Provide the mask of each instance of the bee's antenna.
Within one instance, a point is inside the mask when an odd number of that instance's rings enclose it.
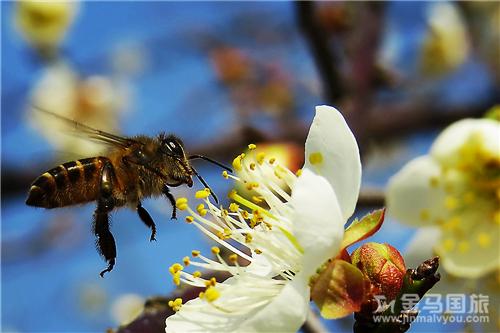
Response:
[[[203,178],[201,175],[199,175],[197,171],[191,166],[191,169],[195,175],[200,181],[204,186],[210,190],[210,194],[214,199],[217,204],[219,204],[218,198],[217,197],[208,184]]]
[[[214,164],[232,173],[233,172],[232,169],[208,157],[201,155],[192,155],[188,157],[188,160],[197,159],[202,159]]]

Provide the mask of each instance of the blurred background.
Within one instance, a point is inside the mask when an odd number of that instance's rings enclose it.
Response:
[[[94,204],[48,211],[24,205],[30,182],[48,169],[71,159],[96,156],[103,148],[66,134],[61,124],[30,109],[30,103],[104,130],[124,135],[146,134],[152,136],[163,130],[181,136],[188,152],[204,154],[228,164],[248,143],[258,143],[296,170],[303,162],[303,146],[316,104],[334,105],[343,112],[360,145],[363,162],[363,194],[357,216],[384,204],[379,199],[389,177],[415,156],[425,154],[439,131],[451,122],[466,117],[479,117],[499,101],[500,4],[483,2],[299,3],[286,2],[252,3],[103,2],[63,3],[2,2],[2,94],[1,105],[2,151],[1,242],[2,332],[102,332],[131,320],[141,309],[147,296],[166,295],[174,289],[167,267],[195,249],[207,250],[213,245],[190,226],[170,219],[171,206],[164,198],[143,201],[158,225],[157,242],[149,243],[149,232],[132,210],[114,212],[112,230],[117,242],[117,266],[103,279],[97,274],[106,266],[95,250],[91,226]],[[416,230],[388,219],[373,241],[390,243],[403,252]],[[232,184],[221,177],[219,169],[201,161],[195,165],[223,202]],[[459,324],[445,326],[418,323],[410,330],[454,332],[463,329]],[[350,318],[324,324],[334,332],[352,332]],[[195,190],[182,187],[171,190],[175,196],[192,196]]]

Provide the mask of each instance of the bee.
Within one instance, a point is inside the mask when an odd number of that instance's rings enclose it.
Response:
[[[101,277],[113,269],[116,259],[116,247],[115,240],[110,230],[109,215],[114,209],[127,206],[135,210],[141,220],[151,231],[150,241],[155,240],[156,226],[151,216],[141,203],[144,198],[165,196],[172,206],[171,219],[176,219],[176,201],[169,188],[185,184],[189,187],[193,187],[193,175],[208,189],[218,204],[218,199],[209,186],[189,162],[194,159],[204,159],[232,173],[231,169],[214,160],[202,155],[186,155],[181,139],[172,134],[161,133],[155,137],[140,135],[129,137],[123,137],[99,130],[37,107],[38,110],[67,123],[89,138],[107,144],[109,149],[106,155],[76,160],[64,163],[47,171],[34,180],[29,191],[26,205],[49,209],[91,202],[96,202],[96,208],[93,217],[93,231],[96,237],[96,249],[107,263],[107,267],[99,273]]]

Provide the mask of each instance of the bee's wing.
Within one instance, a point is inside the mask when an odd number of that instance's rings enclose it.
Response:
[[[35,105],[31,106],[38,111],[53,117],[65,123],[69,126],[76,130],[78,134],[82,134],[91,139],[114,146],[118,146],[122,148],[126,148],[132,145],[140,142],[129,138],[123,137],[103,131],[88,126],[76,121],[50,111],[46,110]]]

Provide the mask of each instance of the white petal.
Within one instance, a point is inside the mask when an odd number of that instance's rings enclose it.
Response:
[[[448,214],[443,205],[445,198],[445,193],[442,185],[441,172],[440,166],[430,157],[426,155],[415,159],[411,161],[389,180],[386,196],[387,211],[389,215],[404,223],[417,226],[421,226],[434,224],[438,220],[447,218]]]
[[[294,213],[291,218],[294,228],[293,233],[302,247],[304,252],[302,260],[303,264],[303,273],[312,275],[320,265],[333,256],[337,254],[343,237],[344,229],[344,219],[335,193],[330,184],[325,178],[314,173],[305,168],[298,179],[293,189],[290,203],[294,209]]]
[[[458,153],[460,149],[472,135],[480,135],[483,140],[483,148],[492,156],[496,156],[500,159],[500,122],[488,119],[465,119],[454,123],[445,129],[438,137],[433,144],[431,150],[431,155],[444,166],[455,166],[461,157]]]
[[[422,263],[422,262],[435,256],[433,249],[434,245],[437,244],[441,237],[441,230],[437,227],[422,227],[424,228],[419,228],[407,246],[404,255],[404,260],[407,267],[411,268],[415,268]]]
[[[246,312],[240,308],[238,314],[234,313],[230,314],[218,310],[211,305],[198,298],[187,302],[176,314],[166,318],[166,332],[170,333],[199,332],[296,332],[305,321],[308,312],[310,295],[307,280],[300,274],[281,288],[280,292],[269,302]],[[238,278],[234,277],[222,283],[227,286],[221,294],[220,300],[215,301],[217,305],[224,309],[224,299],[230,301],[232,295],[245,293],[244,287]],[[254,286],[254,294],[258,293],[255,289],[259,288],[260,284],[256,282]],[[259,303],[259,299],[255,297],[254,305]],[[264,282],[263,291],[267,288]]]
[[[361,166],[358,146],[353,134],[349,128],[340,112],[334,108],[329,106],[317,106],[316,113],[305,144],[305,163],[304,167],[312,170],[325,177],[330,183],[338,197],[343,216],[345,221],[353,214],[357,200],[359,192],[361,180]],[[311,163],[315,157],[321,156],[319,163]]]

